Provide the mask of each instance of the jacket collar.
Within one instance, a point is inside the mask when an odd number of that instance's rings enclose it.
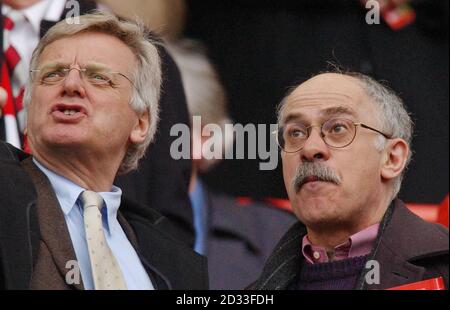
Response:
[[[139,257],[151,280],[153,285],[156,290],[172,288],[170,282],[152,263],[148,261],[146,257],[141,253],[136,235],[133,230],[132,226],[128,222],[121,212],[119,211],[117,216],[118,220],[126,235]],[[124,205],[127,206],[127,201],[128,200],[124,199]]]
[[[406,208],[403,202],[397,199],[393,211],[390,221],[383,233],[387,237],[381,239],[384,246],[390,249],[399,256],[408,261],[412,261],[423,258],[430,257],[444,253],[448,253],[449,244],[448,243],[448,236],[442,225],[437,224],[433,224],[426,222]],[[405,229],[405,227],[414,227],[414,229]]]
[[[135,241],[131,240],[133,245],[139,246],[138,250],[138,254],[153,280],[154,278],[159,289],[166,289],[207,288],[206,259],[193,251],[187,244],[180,242],[179,236],[172,222],[151,208],[137,204],[130,200],[124,198],[121,209],[121,217],[118,219],[123,223],[122,214],[130,225],[124,228],[125,232],[133,231],[136,237]],[[183,275],[180,274],[179,266],[187,266],[183,271]],[[170,258],[170,262],[166,259]]]
[[[64,215],[59,204],[50,182],[47,178],[32,161],[30,157],[22,162],[23,168],[28,172],[35,186],[38,193],[37,200],[37,212],[40,231],[42,238],[49,250],[59,271],[64,277],[70,270],[66,268],[67,261],[76,261],[76,256],[65,220]],[[72,285],[76,288],[83,291],[84,287],[81,279],[81,283]]]
[[[267,261],[261,276],[254,285],[253,288],[259,290],[279,290],[286,289],[287,287],[295,278],[299,274],[301,266],[301,247],[302,239],[306,234],[306,228],[302,223],[298,222],[292,226],[280,241]]]
[[[357,288],[362,289],[384,289],[422,280],[425,272],[425,268],[414,264],[415,261],[430,257],[436,257],[442,255],[448,255],[448,234],[442,226],[438,224],[427,223],[407,209],[402,201],[395,199],[387,211],[381,224],[376,244],[369,260],[374,260],[379,263],[380,271],[380,285],[376,284],[368,285],[365,280],[366,271],[362,273]]]

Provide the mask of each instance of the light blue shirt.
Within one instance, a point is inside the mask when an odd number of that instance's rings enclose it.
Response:
[[[101,211],[106,240],[119,265],[128,289],[131,290],[153,290],[154,288],[151,281],[140,260],[135,250],[128,239],[117,219],[117,214],[121,201],[122,190],[114,185],[110,192],[99,192],[105,203]],[[66,178],[55,173],[46,168],[33,158],[33,161],[38,167],[48,178],[55,192],[65,218],[77,259],[85,289],[90,290],[94,289],[94,285],[92,275],[84,226],[83,211],[79,197],[82,192],[86,190]]]
[[[207,202],[206,202],[204,186],[199,177],[198,179],[197,177],[195,186],[193,190],[190,194],[190,199],[193,211],[194,226],[196,237],[194,246],[194,250],[199,254],[206,255],[207,251],[208,223],[208,213]]]

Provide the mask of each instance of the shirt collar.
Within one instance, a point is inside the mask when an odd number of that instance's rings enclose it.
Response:
[[[78,185],[64,177],[55,173],[42,165],[33,157],[33,161],[37,166],[48,178],[54,190],[62,210],[66,217],[73,211],[75,206],[78,206],[77,201],[81,193],[86,190],[86,189]],[[110,192],[97,192],[103,199],[105,203],[104,208],[107,210],[102,212],[102,214],[106,214],[107,229],[109,233],[111,233],[120,227],[117,218],[117,213],[121,203],[121,198],[122,192],[120,188],[113,185]]]
[[[370,253],[377,237],[380,223],[376,223],[355,234],[350,237],[350,242],[349,257],[354,257],[366,255]]]
[[[376,223],[350,236],[347,241],[344,242],[335,247],[335,260],[338,260],[366,255],[370,253],[378,233],[379,223]],[[304,235],[302,243],[302,253],[307,262],[312,264],[328,262],[329,260],[325,247],[316,246],[311,243],[307,235]]]
[[[119,187],[113,185],[110,192],[101,192],[97,193],[100,194],[104,200],[106,205],[107,215],[108,228],[110,233],[119,229],[120,225],[118,222],[117,217],[118,210],[120,206],[121,202],[121,198],[122,192]]]
[[[21,11],[32,26],[36,33],[39,34],[40,30],[41,22],[44,20],[52,21],[56,22],[59,21],[64,10],[66,2],[65,0],[42,0],[29,7],[22,10]],[[2,15],[8,15],[13,9],[6,5],[2,5]]]

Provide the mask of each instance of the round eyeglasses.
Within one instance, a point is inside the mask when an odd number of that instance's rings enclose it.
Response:
[[[383,135],[386,139],[391,139],[391,136],[362,123],[356,123],[348,119],[342,118],[332,118],[321,125],[320,126],[321,136],[327,146],[334,148],[342,148],[351,144],[355,139],[357,128],[360,127],[368,129]],[[311,133],[311,129],[320,125],[304,126],[304,124],[296,122],[292,122],[278,128],[276,132],[277,141],[279,146],[284,152],[293,153],[300,151],[304,146]]]

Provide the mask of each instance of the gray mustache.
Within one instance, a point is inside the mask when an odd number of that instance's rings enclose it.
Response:
[[[317,177],[319,181],[324,181],[333,183],[339,185],[341,181],[340,177],[330,168],[320,163],[316,162],[306,162],[300,165],[299,165],[297,169],[296,174],[292,181],[292,184],[296,192],[298,192],[303,184],[305,183],[307,178],[313,176]]]

